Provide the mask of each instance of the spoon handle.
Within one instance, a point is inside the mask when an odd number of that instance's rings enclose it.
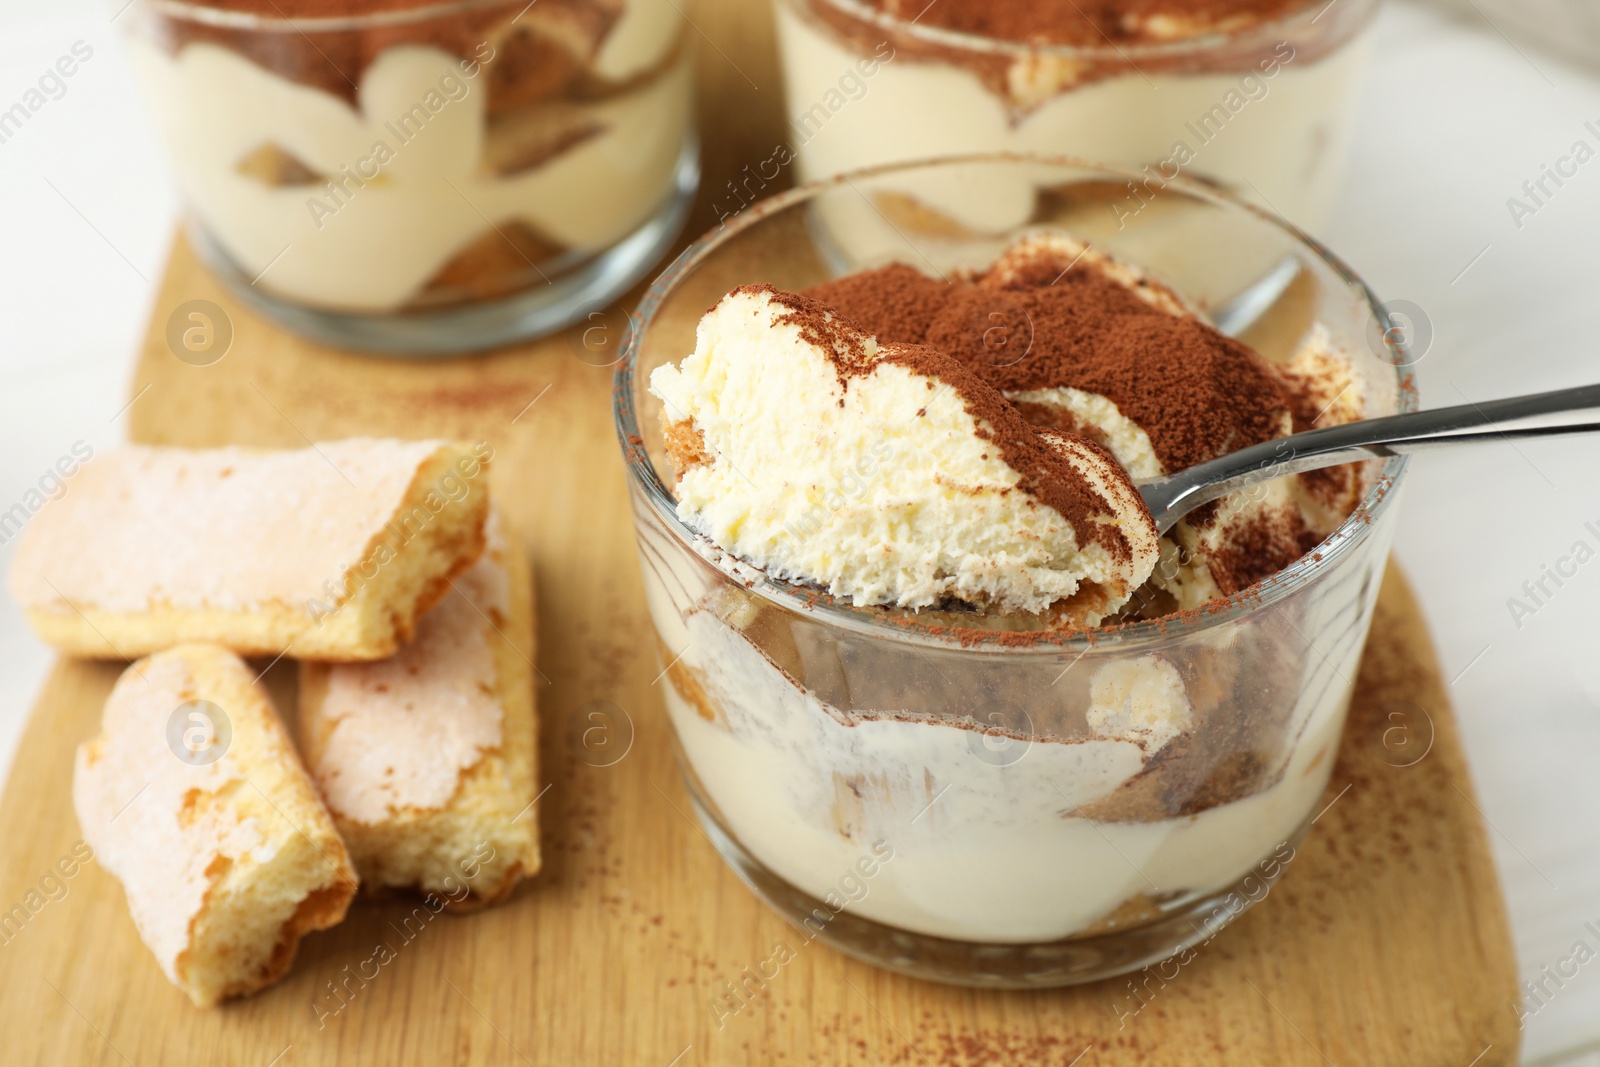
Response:
[[[1192,509],[1235,491],[1281,476],[1368,458],[1410,454],[1441,447],[1577,433],[1600,432],[1600,384],[1366,420],[1306,432],[1257,444],[1140,486],[1140,493],[1163,534]]]

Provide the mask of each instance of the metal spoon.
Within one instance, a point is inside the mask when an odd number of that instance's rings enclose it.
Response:
[[[1282,259],[1264,275],[1244,290],[1210,312],[1211,323],[1222,333],[1231,337],[1238,337],[1257,321],[1276,304],[1300,272],[1302,264],[1294,255]]]
[[[1600,384],[1367,420],[1297,434],[1257,444],[1138,487],[1162,534],[1193,509],[1238,490],[1285,475],[1376,457],[1384,458],[1462,444],[1500,441],[1600,431]]]

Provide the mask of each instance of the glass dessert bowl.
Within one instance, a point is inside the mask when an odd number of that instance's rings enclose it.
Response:
[[[1324,223],[1342,178],[1360,80],[1369,59],[1375,0],[1100,0],[1093,4],[1048,0],[775,0],[793,146],[802,179],[811,180],[869,166],[960,152],[1010,151],[1055,154],[1109,161],[1139,172],[1120,179],[1122,195],[1107,200],[1107,210],[1130,217],[1179,174],[1213,181],[1312,230]],[[1020,225],[1032,212],[1034,195],[1049,190],[1020,172],[986,204],[963,203],[930,181],[880,193],[888,212],[926,206],[978,229]]]
[[[670,0],[463,0],[437,4],[421,0],[148,0],[122,14],[130,57],[168,146],[196,248],[237,295],[290,327],[332,344],[400,353],[466,351],[558,329],[606,303],[646,273],[679,232],[699,175],[692,117],[692,64],[682,19]]]
[[[1393,529],[1401,460],[1340,468],[1324,482],[1281,479],[1158,537],[1133,488],[1209,440],[1246,444],[1308,426],[1410,410],[1410,374],[1387,347],[1374,297],[1343,265],[1287,225],[1198,183],[1175,183],[1158,207],[1121,227],[1104,208],[1126,175],[1070,160],[984,156],[885,167],[823,181],[767,200],[691,246],[647,292],[618,375],[615,402],[667,705],[690,797],[723,856],[770,905],[805,930],[866,961],[922,977],[989,987],[1053,986],[1102,978],[1164,959],[1208,938],[1262,896],[1291,859],[1328,783]],[[985,233],[892,226],[861,241],[858,209],[880,189],[933,180],[978,201],[1021,173],[1059,188],[1021,227]],[[1244,290],[1259,298],[1241,344],[1205,323]],[[1164,390],[1162,375],[1187,382],[1151,406],[1134,393]],[[1060,379],[1053,395],[1029,371]],[[1131,379],[1106,369],[1156,367]]]

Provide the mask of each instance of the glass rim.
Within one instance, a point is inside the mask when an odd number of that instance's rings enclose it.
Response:
[[[755,203],[735,218],[693,240],[652,282],[633,311],[613,379],[613,419],[630,481],[683,548],[738,585],[778,606],[854,632],[897,642],[973,654],[1058,654],[1109,645],[1142,647],[1202,633],[1273,605],[1321,578],[1364,543],[1374,524],[1392,505],[1394,490],[1408,466],[1409,456],[1387,458],[1360,502],[1330,535],[1287,567],[1246,588],[1197,608],[1152,619],[1075,630],[1027,631],[1029,642],[1019,645],[1016,632],[979,630],[888,616],[871,608],[858,608],[822,590],[771,579],[718,548],[715,560],[695,547],[715,544],[677,517],[675,496],[662,480],[643,445],[633,388],[643,335],[678,284],[725,243],[777,213],[852,182],[908,170],[976,163],[1066,166],[1122,179],[1137,179],[1138,173],[1069,156],[1010,152],[986,152],[951,155],[872,166],[805,183]],[[1181,175],[1167,184],[1196,199],[1252,216],[1280,230],[1323,262],[1366,306],[1391,356],[1400,356],[1391,339],[1394,324],[1376,294],[1339,256],[1287,220],[1207,184]],[[1397,414],[1417,410],[1417,388],[1411,366],[1399,358],[1382,360],[1394,369]]]
[[[1107,39],[1104,44],[1078,45],[1018,41],[923,24],[885,12],[860,0],[814,0],[830,6],[850,18],[936,47],[980,54],[1009,57],[1050,55],[1064,58],[1132,61],[1182,57],[1232,46],[1254,36],[1273,37],[1288,29],[1315,24],[1330,5],[1324,0],[1305,0],[1282,15],[1250,25],[1228,30],[1215,30],[1172,40],[1119,43]],[[811,0],[783,0],[794,7],[804,8]],[[1368,8],[1376,9],[1378,0],[1362,0]]]
[[[263,32],[323,33],[351,32],[421,23],[460,13],[503,7],[509,9],[517,7],[517,0],[445,0],[410,8],[370,12],[365,14],[298,17],[254,13],[223,8],[197,0],[143,0],[144,4],[167,17],[222,28]]]

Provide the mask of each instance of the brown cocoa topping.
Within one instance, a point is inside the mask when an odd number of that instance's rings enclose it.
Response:
[[[1311,530],[1296,512],[1269,511],[1230,525],[1222,544],[1208,553],[1207,562],[1211,573],[1223,595],[1231,595],[1280,571],[1312,549],[1323,539]]]
[[[833,307],[883,342],[922,343],[952,356],[988,384],[1005,394],[1064,387],[1102,395],[1146,432],[1162,465],[1169,473],[1279,435],[1292,398],[1278,375],[1253,351],[1197,319],[1178,317],[1156,307],[1098,268],[1041,255],[1030,261],[1009,263],[1004,288],[984,287],[983,278],[951,284],[930,279],[903,265],[864,272],[807,290],[807,295]]]
[[[873,270],[849,275],[806,289],[804,295],[828,307],[882,341],[918,344],[925,343],[927,328],[933,317],[949,300],[954,286],[930,277],[905,264],[893,264]]]

